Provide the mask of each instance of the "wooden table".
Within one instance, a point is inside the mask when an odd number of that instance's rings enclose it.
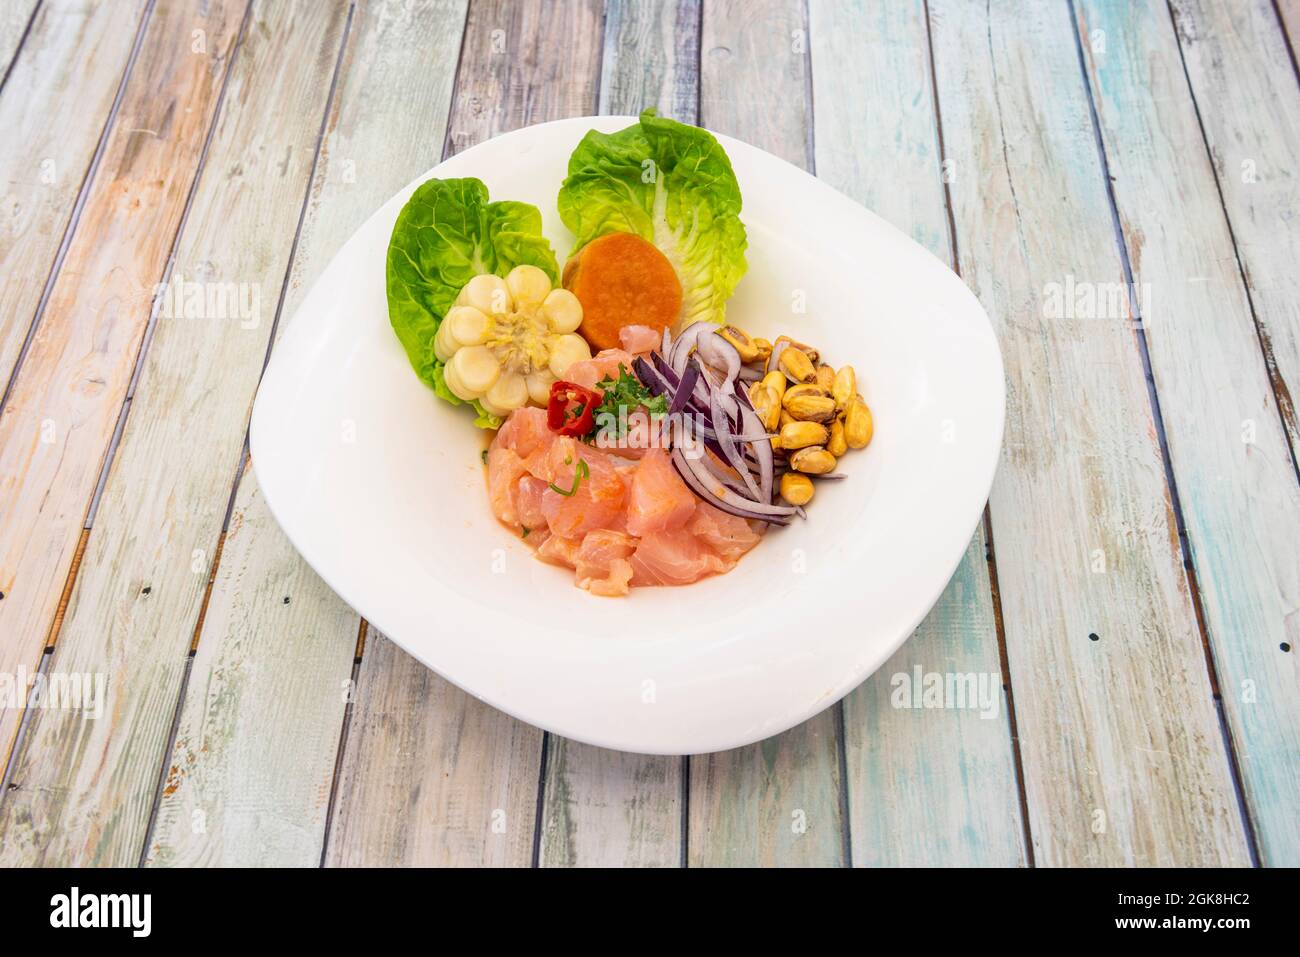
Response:
[[[7,0],[0,15],[0,179],[5,187],[0,238],[0,675],[42,671],[46,698],[1,710],[0,864],[1083,865],[1300,865],[1300,696],[1294,647],[1300,637],[1300,424],[1300,108],[1298,0],[1045,0],[983,3],[964,0],[356,0]],[[983,525],[937,608],[893,660],[842,702],[788,733],[739,751],[677,759],[613,753],[545,734],[473,700],[411,660],[332,594],[295,553],[268,512],[247,458],[247,416],[276,330],[341,243],[392,193],[448,155],[513,127],[573,115],[636,112],[647,105],[749,141],[810,170],[908,232],[959,271],[994,320],[1007,366],[1008,416],[1002,462]],[[995,676],[996,709],[896,707],[916,673]],[[49,705],[56,679],[102,676],[101,717]],[[155,297],[165,281],[195,297]]]

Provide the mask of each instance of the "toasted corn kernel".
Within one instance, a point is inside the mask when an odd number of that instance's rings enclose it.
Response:
[[[770,389],[778,396],[778,399],[783,399],[786,391],[788,381],[785,375],[779,371],[775,370],[766,374],[761,381],[761,384]]]
[[[759,358],[759,352],[753,341],[747,333],[737,327],[729,325],[717,331],[720,336],[735,347],[740,354],[742,362],[750,363]]]
[[[768,340],[761,338],[755,338],[753,341],[754,345],[758,352],[757,361],[761,362],[765,364],[770,356],[774,345]]]
[[[829,439],[826,444],[827,450],[837,458],[842,457],[848,450],[843,423],[837,418],[830,423],[829,432]]]
[[[832,389],[835,377],[835,371],[831,366],[823,364],[816,367],[817,383],[830,394]]]
[[[860,395],[855,395],[847,407],[844,424],[845,439],[849,448],[858,449],[866,447],[871,441],[874,429],[872,416],[869,408]]]
[[[780,484],[780,493],[782,498],[791,505],[805,505],[812,499],[814,492],[814,486],[812,481],[804,475],[793,472],[788,472],[781,477]]]
[[[818,423],[828,423],[835,418],[835,407],[834,400],[827,396],[799,395],[792,398],[787,398],[782,405],[796,420]]]
[[[778,427],[780,428],[797,420],[795,420],[783,407],[778,420]]]
[[[801,396],[810,396],[825,397],[829,395],[821,386],[815,383],[810,383],[806,384],[798,384],[787,387],[783,394],[783,402],[789,401]]]
[[[779,368],[784,372],[794,381],[800,383],[812,383],[816,381],[816,371],[809,357],[796,346],[791,345],[786,347],[781,353],[778,360]]]
[[[809,474],[824,474],[832,472],[836,466],[836,459],[824,447],[815,446],[797,450],[791,454],[789,461],[792,469]]]
[[[830,391],[836,402],[837,408],[842,410],[846,408],[856,392],[856,376],[855,371],[851,365],[845,365],[835,373],[834,380]]]
[[[780,431],[780,437],[782,448],[786,450],[795,450],[816,445],[824,446],[828,443],[830,434],[826,426],[810,421],[796,421],[783,426]]]
[[[782,408],[780,400],[773,390],[765,386],[760,380],[751,386],[749,394],[750,400],[765,429],[770,432],[775,431],[778,426]]]

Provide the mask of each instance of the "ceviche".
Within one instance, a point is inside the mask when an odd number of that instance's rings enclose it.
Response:
[[[806,519],[819,482],[841,479],[840,458],[871,443],[874,423],[851,364],[833,365],[818,347],[798,340],[796,328],[764,330],[763,316],[742,324],[727,321],[727,302],[746,269],[740,190],[725,151],[709,132],[659,117],[649,109],[636,124],[613,134],[591,131],[576,146],[558,196],[558,212],[576,241],[562,268],[542,230],[540,211],[528,204],[495,199],[477,179],[429,180],[417,189],[396,220],[387,257],[387,289],[391,323],[418,376],[444,401],[473,408],[475,426],[496,431],[484,456],[487,507],[543,560],[572,569],[576,585],[596,595],[625,595],[635,586],[687,584],[731,569],[770,529]]]

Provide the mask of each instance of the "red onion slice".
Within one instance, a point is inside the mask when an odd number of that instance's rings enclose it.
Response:
[[[718,434],[718,441],[723,451],[725,459],[739,474],[755,500],[764,501],[770,500],[770,496],[763,498],[758,484],[754,482],[749,468],[735,440],[717,391],[710,393],[712,424],[714,429]]]
[[[670,453],[673,464],[688,486],[705,501],[721,510],[737,516],[779,525],[787,525],[792,515],[797,514],[794,507],[774,505],[747,500],[721,483],[709,472],[708,467],[699,460],[688,459],[678,447]]]

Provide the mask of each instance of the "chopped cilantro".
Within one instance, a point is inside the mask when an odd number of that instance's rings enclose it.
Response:
[[[615,380],[607,376],[596,384],[604,393],[604,397],[597,411],[597,420],[603,414],[607,414],[617,421],[621,409],[628,413],[643,405],[652,416],[665,415],[669,409],[666,397],[652,395],[644,385],[620,362],[619,367],[619,378]]]

